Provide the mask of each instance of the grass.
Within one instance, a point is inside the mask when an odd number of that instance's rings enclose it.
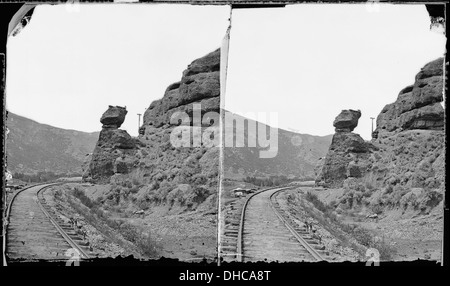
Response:
[[[70,202],[72,207],[84,216],[89,223],[98,226],[100,225],[96,222],[99,220],[103,221],[105,224],[115,232],[120,234],[124,239],[130,242],[137,247],[138,251],[143,255],[150,258],[157,258],[161,246],[155,242],[149,234],[145,233],[138,227],[126,222],[117,221],[106,216],[103,210],[101,209],[99,200],[92,201],[90,198],[85,195],[84,191],[76,188],[71,191],[71,195],[76,198],[91,211],[89,212],[85,212],[78,206],[74,202]],[[100,230],[106,231],[111,236],[115,235],[103,227],[102,226]]]
[[[338,226],[341,230],[355,239],[360,244],[369,248],[374,248],[379,251],[381,260],[390,260],[395,251],[390,245],[386,243],[384,239],[379,240],[375,238],[372,232],[362,227],[344,223],[340,221],[334,212],[334,208],[329,205],[324,204],[314,193],[306,192],[305,199],[313,204],[315,208],[322,212],[323,216],[314,215],[316,219],[334,235],[338,237],[343,241],[348,243],[348,239],[344,237],[334,230],[333,225]],[[353,245],[354,249],[361,253],[361,250]],[[310,208],[309,213],[313,213]],[[308,208],[306,208],[307,212]]]

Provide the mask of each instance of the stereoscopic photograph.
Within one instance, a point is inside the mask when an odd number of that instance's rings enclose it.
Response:
[[[190,3],[75,3],[23,4],[11,19],[7,31],[4,107],[4,177],[2,197],[3,213],[4,265],[51,263],[74,266],[127,257],[140,262],[168,259],[189,264],[231,265],[249,262],[262,262],[336,265],[348,261],[377,266],[386,262],[433,261],[436,265],[443,262],[445,181],[445,18],[438,13],[443,5],[384,3],[377,1],[342,4],[309,3],[266,5],[236,1]]]
[[[379,261],[441,260],[443,240],[444,164],[444,106],[443,99],[445,37],[438,25],[432,25],[425,5],[361,4],[343,5],[292,5],[281,8],[233,10],[224,111],[224,152],[221,200],[221,223],[219,256],[225,261],[310,262]]]
[[[83,5],[76,6],[56,5],[37,5],[27,25],[8,38],[8,71],[6,98],[7,118],[6,161],[10,177],[6,194],[9,201],[6,255],[10,262],[25,260],[63,260],[74,256],[82,259],[127,256],[143,259],[173,258],[185,261],[215,261],[217,256],[217,208],[219,157],[218,147],[197,142],[195,135],[208,128],[215,129],[218,137],[218,119],[200,122],[194,120],[209,112],[219,113],[220,97],[220,48],[229,23],[229,6],[153,5]]]

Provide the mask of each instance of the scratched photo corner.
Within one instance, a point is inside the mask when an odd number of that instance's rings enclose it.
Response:
[[[367,3],[325,5],[303,4],[286,6],[282,8],[248,9],[232,9],[232,20],[223,113],[223,138],[219,224],[219,261],[225,264],[229,262],[276,262],[321,263],[363,262],[367,265],[379,265],[388,262],[424,260],[438,264],[442,262],[445,161],[444,77],[445,35],[444,5],[399,5],[371,1]]]
[[[230,8],[226,6],[96,4],[70,4],[48,5],[24,5],[18,10],[7,40],[6,108],[7,112],[5,148],[6,165],[5,214],[6,244],[4,263],[12,265],[55,262],[69,266],[81,266],[85,263],[108,261],[110,265],[120,262],[106,258],[132,258],[141,261],[153,261],[163,258],[189,263],[207,262],[217,265],[217,230],[219,174],[219,146],[210,143],[219,135],[221,45],[228,29]],[[196,140],[205,133],[205,140]]]

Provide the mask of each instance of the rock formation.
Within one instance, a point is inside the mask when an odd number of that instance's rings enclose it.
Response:
[[[316,184],[331,187],[343,187],[349,190],[356,196],[352,199],[349,195],[341,201],[348,206],[361,201],[361,191],[370,203],[370,207],[401,207],[403,211],[409,209],[416,213],[428,213],[441,202],[445,188],[444,182],[445,170],[445,153],[444,110],[440,103],[443,99],[443,57],[425,65],[416,76],[414,84],[403,89],[394,103],[386,105],[377,118],[377,127],[371,143],[366,143],[357,135],[337,128],[327,156],[318,168],[319,173],[316,180]],[[335,125],[340,122],[339,118],[345,116],[338,116],[335,121]],[[343,128],[350,128],[346,124]]]
[[[108,110],[103,114],[100,120],[103,125],[95,148],[90,161],[88,169],[84,172],[83,177],[84,180],[98,183],[107,183],[115,173],[127,173],[133,165],[135,161],[134,156],[136,152],[136,141],[124,130],[118,129],[124,121],[127,112],[125,108],[117,106],[109,106]]]
[[[444,110],[440,103],[443,101],[443,57],[426,64],[416,76],[414,84],[401,90],[396,101],[385,106],[377,118],[377,127],[375,131],[376,136],[384,135],[389,137],[391,132],[395,133],[405,130],[421,129],[424,130],[443,130],[444,126]]]
[[[375,161],[372,168],[370,182],[375,185],[399,185],[406,188],[443,189],[445,135],[444,130],[444,110],[441,104],[443,100],[443,84],[444,80],[443,73],[443,58],[439,58],[425,65],[415,77],[414,84],[403,89],[394,103],[386,105],[377,118],[376,138],[371,141],[381,148],[380,159]]]
[[[359,118],[361,117],[361,113],[358,109],[358,111],[352,110],[343,110],[335,119],[333,123],[336,132],[349,132],[353,131],[356,126],[357,126]]]
[[[118,106],[109,106],[108,110],[103,114],[100,120],[100,122],[104,125],[101,127],[106,128],[120,128],[125,119],[127,112],[126,108]]]
[[[150,126],[156,128],[170,125],[170,119],[173,113],[178,112],[185,112],[191,116],[193,109],[193,104],[197,103],[201,104],[201,109],[202,115],[207,112],[212,111],[219,112],[220,106],[220,48],[203,57],[192,62],[184,72],[181,81],[171,84],[166,90],[162,99],[153,101],[145,113],[143,119],[144,126]]]
[[[163,204],[169,207],[173,212],[195,209],[202,208],[209,211],[216,210],[216,199],[218,188],[219,152],[218,147],[209,148],[201,146],[175,147],[170,140],[172,133],[177,126],[179,122],[171,123],[171,116],[176,112],[185,112],[189,117],[191,124],[184,124],[192,138],[197,130],[201,134],[206,127],[216,128],[218,137],[218,120],[209,124],[192,126],[193,104],[200,104],[201,116],[210,111],[220,112],[220,48],[194,61],[183,71],[181,80],[168,86],[162,98],[152,102],[143,117],[143,123],[139,131],[139,139],[143,147],[140,147],[136,155],[138,167],[134,168],[130,175],[145,186],[136,195],[137,202],[143,210],[153,204]],[[115,182],[120,183],[121,177],[115,175]]]
[[[318,169],[318,174],[315,184],[328,187],[342,187],[344,180],[350,177],[362,177],[365,173],[368,167],[370,167],[367,163],[370,153],[375,147],[371,144],[366,142],[357,134],[350,132],[357,126],[361,113],[360,111],[348,110],[343,110],[336,118],[333,124],[336,128],[336,132],[333,137],[329,150],[325,158],[320,163],[321,165]]]
[[[200,104],[201,116],[210,111],[220,112],[220,49],[192,62],[183,73],[180,81],[169,85],[162,98],[151,103],[144,115],[143,125],[139,129],[139,137],[134,139],[126,131],[118,129],[124,121],[127,112],[125,108],[110,106],[100,119],[103,126],[88,169],[83,176],[86,181],[92,181],[98,183],[111,183],[111,193],[107,196],[115,199],[109,203],[116,204],[120,201],[124,203],[131,203],[133,208],[146,209],[154,205],[162,205],[168,207],[171,212],[182,212],[186,210],[202,209],[209,212],[217,210],[216,201],[218,182],[219,152],[218,147],[209,148],[203,146],[175,147],[171,141],[171,134],[177,126],[178,122],[171,123],[171,115],[177,111],[186,113],[192,123],[194,104]],[[202,132],[207,127],[216,129],[218,137],[218,120],[197,125],[183,124],[191,135],[194,130]]]

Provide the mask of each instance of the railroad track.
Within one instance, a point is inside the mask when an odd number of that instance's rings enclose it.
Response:
[[[231,217],[226,217],[221,243],[220,254],[221,258],[225,261],[275,261],[284,262],[319,261],[324,260],[323,255],[324,246],[303,228],[303,225],[299,225],[286,213],[281,209],[276,199],[277,194],[290,188],[289,186],[284,188],[274,188],[260,191],[251,195],[243,202],[238,202],[228,207],[227,211],[240,209],[240,211],[234,212]]]
[[[57,261],[67,261],[70,257],[70,252],[74,253],[79,252],[73,256],[82,259],[88,259],[90,255],[88,243],[83,241],[81,237],[70,223],[66,222],[47,205],[44,195],[46,189],[59,183],[51,183],[32,186],[24,189],[15,194],[8,206],[6,217],[5,238],[4,256],[7,262],[22,260],[31,261],[39,259]]]

